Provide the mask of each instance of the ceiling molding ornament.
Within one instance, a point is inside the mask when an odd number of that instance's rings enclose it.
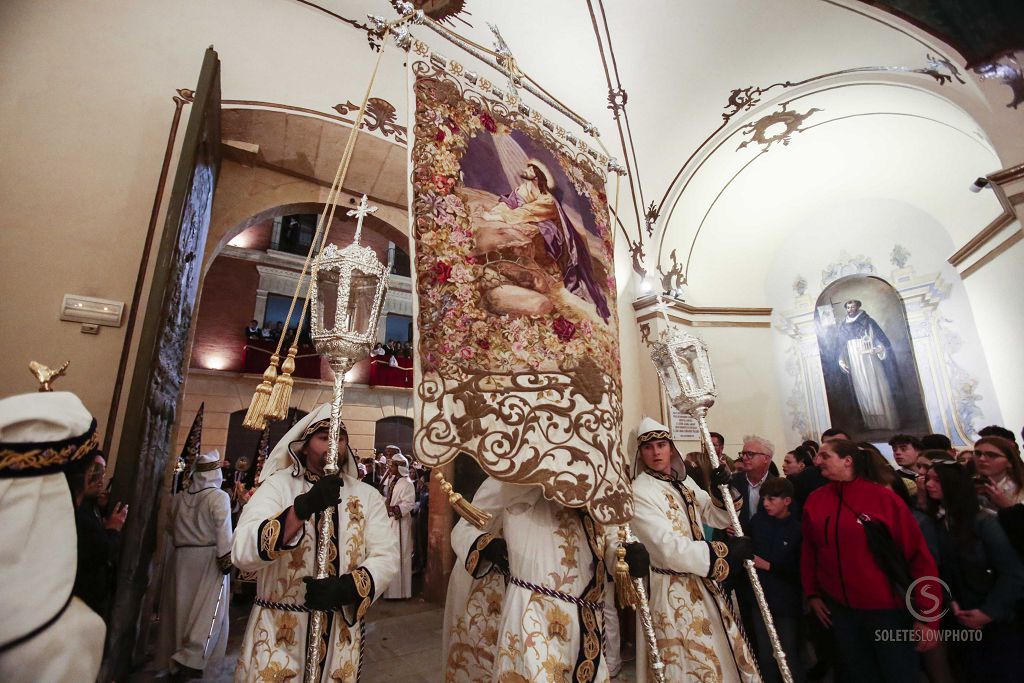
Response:
[[[766,93],[778,89],[785,90],[831,79],[859,74],[904,74],[925,76],[934,80],[937,86],[966,83],[958,67],[948,59],[928,52],[925,56],[925,64],[919,67],[899,66],[870,66],[839,70],[817,75],[798,81],[783,81],[764,86],[748,86],[731,90],[721,115],[722,121],[685,160],[669,183],[659,203],[648,208],[647,214],[656,216],[648,223],[653,232],[662,223],[654,258],[658,271],[665,277],[672,276],[676,282],[685,283],[689,259],[681,267],[673,257],[673,267],[666,272],[662,266],[667,231],[664,224],[670,217],[692,178],[714,152],[712,145],[716,139],[725,138],[715,146],[723,144],[724,140],[737,132],[756,133],[758,124],[765,123],[760,129],[763,153],[775,142],[788,143],[789,136],[800,128],[789,130],[779,139],[763,134],[771,124],[767,121],[773,114],[724,133],[736,117],[760,106]],[[785,113],[787,105],[804,95],[795,96],[779,104]],[[735,150],[739,151],[749,144],[749,140]],[[804,119],[815,111],[804,113]],[[783,119],[770,123],[786,123]],[[691,256],[693,245],[691,241],[690,250]],[[701,155],[710,149],[707,155]]]
[[[822,288],[843,277],[856,274],[871,275],[876,274],[876,269],[870,257],[865,257],[862,253],[851,257],[844,249],[840,254],[838,260],[829,264],[822,270],[821,283]]]
[[[998,80],[1010,88],[1012,92],[1012,100],[1005,106],[1015,109],[1024,101],[1024,49],[1006,53],[991,61],[976,66],[973,70],[984,80]]]
[[[773,144],[781,142],[783,146],[788,146],[794,133],[803,132],[802,123],[812,115],[823,110],[818,108],[813,108],[802,114],[788,109],[788,103],[783,103],[781,111],[770,114],[745,125],[740,129],[743,135],[751,136],[737,147],[737,151],[746,147],[752,143],[762,145],[762,151],[767,152]],[[780,125],[784,126],[785,130],[769,135],[771,129]]]
[[[361,128],[369,132],[377,131],[384,137],[392,136],[398,144],[407,145],[407,128],[397,124],[396,107],[386,100],[376,97],[372,97],[368,99],[365,113]],[[343,116],[359,111],[359,105],[349,100],[344,104],[337,104],[332,108]]]
[[[658,264],[658,271],[661,275],[662,290],[667,292],[676,290],[685,284],[684,265],[678,262],[676,251],[674,248],[669,256],[673,266],[667,271],[663,270],[661,263]]]

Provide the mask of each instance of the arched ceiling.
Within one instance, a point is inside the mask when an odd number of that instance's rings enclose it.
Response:
[[[993,196],[966,192],[971,180],[1020,159],[1003,159],[978,120],[995,109],[977,77],[965,70],[962,57],[941,41],[893,15],[855,0],[647,0],[643,2],[522,0],[511,4],[467,0],[462,20],[451,21],[452,29],[484,46],[495,45],[488,23],[497,25],[522,69],[603,133],[601,140],[614,158],[630,161],[634,184],[621,187],[619,212],[631,243],[645,251],[647,272],[677,284],[686,279],[694,302],[709,305],[762,305],[765,253],[780,246],[799,217],[854,198],[897,198],[937,217],[954,245],[962,245],[999,211]],[[385,0],[321,0],[318,4],[360,22],[370,13],[392,18],[396,13]],[[441,54],[487,73],[473,58],[421,25],[411,32]],[[610,80],[627,92],[625,146],[608,102]],[[728,266],[744,274],[724,282],[715,275]],[[997,111],[1003,121],[1024,122],[1024,113]],[[386,80],[394,80],[394,53],[385,59]],[[408,114],[403,102],[394,96],[399,122]],[[650,206],[656,218],[647,232],[644,215]],[[790,126],[788,143],[777,136]],[[365,79],[360,69],[353,77],[360,85]]]

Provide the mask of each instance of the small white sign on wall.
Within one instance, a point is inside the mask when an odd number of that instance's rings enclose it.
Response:
[[[697,441],[701,440],[699,425],[696,419],[669,404],[670,418],[670,424],[673,440]]]

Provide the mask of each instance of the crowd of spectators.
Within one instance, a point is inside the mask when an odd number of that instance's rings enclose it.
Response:
[[[1024,467],[1014,433],[993,425],[981,430],[972,448],[957,451],[946,435],[892,435],[892,463],[871,443],[853,441],[845,430],[833,427],[822,434],[821,443],[806,441],[784,454],[781,475],[771,469],[775,446],[761,437],[749,436],[735,460],[726,456],[721,434],[711,435],[720,460],[733,472],[731,484],[741,502],[740,524],[755,546],[754,561],[778,635],[795,681],[820,680],[831,671],[836,681],[928,681],[935,683],[964,680],[1017,681],[1024,676]],[[766,681],[780,681],[767,630],[746,577],[733,585],[740,613]],[[707,456],[697,451],[686,456],[688,473],[701,488],[709,487],[711,465]]]

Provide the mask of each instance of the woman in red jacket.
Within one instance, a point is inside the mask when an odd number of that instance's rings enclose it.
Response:
[[[810,494],[804,507],[801,570],[804,593],[815,616],[835,633],[843,661],[846,681],[916,681],[921,672],[918,654],[937,645],[934,627],[944,608],[936,565],[928,550],[921,531],[905,502],[888,488],[872,482],[870,458],[851,441],[835,440],[823,444],[814,461],[829,483]],[[885,524],[910,569],[912,604],[893,585],[870,551],[863,519]]]

